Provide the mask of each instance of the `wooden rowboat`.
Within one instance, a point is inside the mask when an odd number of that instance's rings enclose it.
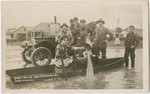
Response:
[[[86,65],[83,69],[77,70],[73,70],[70,68],[66,68],[65,71],[65,76],[63,70],[60,68],[58,68],[54,65],[47,65],[49,66],[34,67],[26,68],[14,69],[10,70],[6,70],[6,76],[8,76],[14,84],[15,83],[21,83],[37,81],[52,80],[54,80],[63,79],[67,77],[68,78],[77,76],[81,76],[86,74]],[[109,58],[105,60],[103,60],[97,59],[93,66],[94,70],[94,73],[100,72],[101,71],[108,70],[119,67],[119,66],[123,66],[124,62],[124,58],[122,57],[118,57],[120,58]]]

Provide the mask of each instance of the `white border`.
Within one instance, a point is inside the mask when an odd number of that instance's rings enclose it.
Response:
[[[89,90],[77,90],[79,91],[75,90],[45,90],[47,89],[41,90],[43,89],[39,90],[33,90],[35,89],[29,90],[7,90],[6,92],[5,85],[4,83],[1,83],[2,87],[2,92],[9,93],[9,92],[14,93],[19,93],[23,92],[28,93],[34,92],[35,94],[35,92],[42,93],[51,93],[49,92],[54,93],[97,93],[101,92],[105,93],[112,92],[110,93],[122,92],[126,93],[133,92],[131,93],[135,92],[133,93],[140,92],[148,92],[149,88],[149,56],[148,51],[149,53],[148,44],[148,38],[149,40],[148,35],[148,2],[145,0],[132,0],[133,1],[137,3],[138,1],[138,4],[144,4],[143,9],[143,32],[144,30],[143,35],[143,89],[130,89],[132,90],[128,89],[129,90],[125,89],[114,89],[96,90],[95,89],[93,90],[87,89]],[[4,69],[5,55],[4,56],[5,50],[5,33],[3,32],[1,32],[2,36],[1,38],[2,56],[1,54],[2,58],[2,64],[1,62],[2,66],[0,67],[4,70],[2,70],[2,74],[1,76],[2,78],[2,82],[6,82],[5,81],[3,78],[5,73]],[[111,5],[113,2],[116,3],[115,1],[116,1],[120,2],[121,1],[119,0],[93,0],[95,1],[99,1],[106,2],[106,4],[111,2]],[[123,5],[127,4],[127,5],[131,4],[131,0],[125,0],[122,1],[121,3],[123,4]],[[86,0],[73,0],[76,1],[80,1],[82,2]],[[57,1],[62,1],[64,0],[54,0]],[[89,1],[93,2],[94,1],[88,0],[85,1]],[[48,1],[54,1],[52,0],[45,0]],[[70,0],[66,0],[64,1],[69,1]],[[3,31],[3,28],[0,29]],[[21,0],[17,0],[15,1],[19,1]],[[33,1],[35,1],[35,0],[31,0]],[[38,1],[39,1],[41,0],[36,0]],[[29,1],[30,1],[30,0],[26,0]],[[9,1],[11,0],[7,0]],[[123,3],[122,2],[124,2],[124,4]],[[141,2],[142,1],[144,2]]]

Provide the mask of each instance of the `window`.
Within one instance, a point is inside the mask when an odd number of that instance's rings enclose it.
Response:
[[[35,32],[35,38],[42,38],[43,36],[43,32]]]
[[[11,34],[11,38],[12,40],[14,35],[12,34]]]

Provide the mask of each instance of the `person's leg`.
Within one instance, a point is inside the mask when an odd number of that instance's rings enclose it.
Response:
[[[135,49],[131,49],[130,52],[131,63],[131,67],[134,68],[135,66]]]
[[[73,46],[74,44],[74,47],[77,43],[77,39],[74,38]]]
[[[106,59],[107,58],[106,55],[106,48],[102,48],[101,51],[102,55],[102,59]]]
[[[98,45],[94,45],[92,49],[92,53],[98,57],[99,55],[100,49]]]
[[[125,49],[124,60],[125,58],[125,67],[128,67],[129,59],[128,60],[129,54],[129,49]]]

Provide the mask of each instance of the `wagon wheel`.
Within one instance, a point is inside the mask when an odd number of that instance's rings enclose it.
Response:
[[[25,50],[22,52],[22,57],[23,61],[25,61],[27,63],[31,63],[31,51]]]
[[[40,47],[36,49],[32,52],[31,58],[31,62],[36,66],[45,66],[50,64],[52,59],[52,55],[49,49],[48,49],[44,47]]]

